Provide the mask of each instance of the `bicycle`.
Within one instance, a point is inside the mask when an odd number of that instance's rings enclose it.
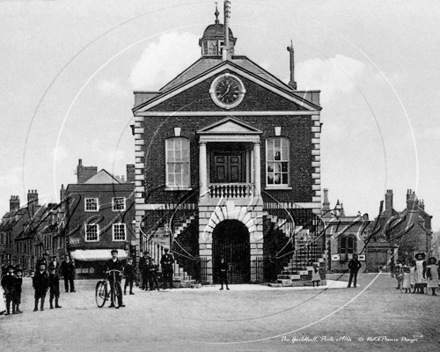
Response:
[[[107,300],[110,298],[117,310],[119,307],[119,302],[122,301],[122,288],[120,282],[116,280],[116,273],[122,274],[122,272],[116,269],[112,269],[107,272],[112,274],[113,278],[112,289],[108,290],[108,282],[107,277],[97,282],[95,290],[95,298],[98,308],[102,308]]]

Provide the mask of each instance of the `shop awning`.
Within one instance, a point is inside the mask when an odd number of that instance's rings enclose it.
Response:
[[[113,249],[94,249],[92,250],[75,250],[70,253],[71,257],[75,260],[82,261],[94,261],[107,260],[112,258],[111,251]],[[127,258],[128,254],[126,250],[122,249],[118,249],[118,258],[123,259]]]

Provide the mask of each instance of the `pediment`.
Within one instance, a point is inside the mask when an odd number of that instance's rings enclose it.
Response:
[[[173,81],[161,89],[157,95],[134,108],[135,115],[141,115],[148,112],[159,111],[163,112],[168,111],[224,111],[223,108],[215,106],[209,94],[211,82],[218,76],[225,73],[230,73],[239,77],[245,83],[246,93],[243,102],[231,111],[302,111],[306,113],[310,111],[319,111],[321,108],[305,98],[306,94],[296,92],[264,70],[258,67],[249,60],[242,59],[236,62],[224,61],[211,66],[202,65],[203,61],[181,74]]]
[[[247,134],[245,135],[253,134],[258,135],[263,133],[262,131],[233,117],[228,117],[215,123],[205,127],[197,131],[197,134],[205,135],[232,134]]]

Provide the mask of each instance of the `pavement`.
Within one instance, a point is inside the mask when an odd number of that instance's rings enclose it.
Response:
[[[230,291],[220,291],[218,286],[204,286],[198,289],[178,289],[147,292],[134,288],[135,295],[124,295],[125,308],[108,308],[108,303],[102,308],[96,307],[94,290],[97,280],[76,280],[76,293],[62,293],[60,299],[61,309],[49,309],[47,302],[45,311],[33,312],[33,293],[30,279],[24,279],[21,310],[25,313],[0,318],[0,351],[76,351],[195,351],[355,351],[417,351],[440,350],[438,327],[440,312],[440,298],[427,295],[405,294],[395,289],[395,281],[387,274],[361,274],[359,278],[360,287],[348,289],[343,275],[331,278],[326,287],[272,287],[261,285],[230,285]]]

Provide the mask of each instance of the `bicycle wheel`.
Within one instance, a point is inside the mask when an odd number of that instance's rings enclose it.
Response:
[[[113,302],[115,306],[116,309],[118,309],[120,305],[120,302],[122,302],[122,289],[121,285],[117,280],[114,284]]]
[[[105,281],[99,281],[96,286],[95,293],[95,297],[96,303],[98,307],[99,308],[103,307],[107,299],[107,286]]]

